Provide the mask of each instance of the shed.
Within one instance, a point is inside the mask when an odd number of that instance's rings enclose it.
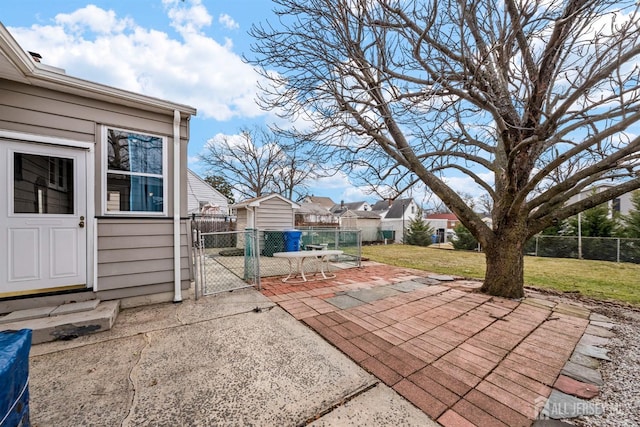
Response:
[[[381,219],[379,214],[371,211],[347,210],[339,216],[341,228],[348,229],[356,229],[361,230],[363,242],[371,242],[380,240],[380,231]]]
[[[285,230],[290,230],[294,229],[295,219],[295,211],[300,208],[300,205],[278,194],[273,193],[268,195],[246,200],[231,206],[236,212],[237,230],[256,229],[260,231],[258,244],[260,249],[260,253],[270,256],[275,252],[283,251],[285,247]],[[242,237],[238,241],[239,248],[244,245]]]
[[[295,224],[295,211],[300,208],[300,205],[278,194],[273,193],[268,195],[245,200],[233,205],[232,208],[236,211],[237,219],[237,229],[242,230],[246,228],[264,230],[286,230],[293,229]]]
[[[63,297],[70,301],[80,295],[103,300],[118,299],[131,306],[154,295],[154,301],[183,299],[181,291],[190,287],[189,238],[187,223],[187,148],[190,118],[197,112],[194,108],[69,76],[62,70],[36,61],[22,49],[4,26],[0,23],[0,171],[0,269],[0,313],[52,304]]]

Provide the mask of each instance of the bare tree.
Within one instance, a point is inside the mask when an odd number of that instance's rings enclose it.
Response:
[[[292,143],[288,144],[285,139],[276,132],[262,128],[241,129],[239,135],[226,135],[214,138],[208,142],[200,158],[209,168],[210,174],[223,177],[243,199],[257,197],[274,192],[290,199],[297,195],[302,195],[306,189],[306,182],[315,170],[308,162],[303,150],[304,144],[297,145]]]
[[[274,0],[279,23],[255,25],[251,32],[255,39],[253,62],[271,84],[265,85],[262,105],[314,124],[304,137],[318,142],[318,158],[376,171],[370,175],[391,181],[409,171],[431,189],[459,218],[485,248],[487,267],[483,292],[514,298],[523,296],[523,246],[528,239],[551,224],[640,187],[639,134],[637,125],[640,118],[639,17],[637,4],[633,1],[577,0],[434,1],[400,0]],[[452,173],[465,175],[493,200],[493,227],[487,226],[446,182],[445,177]],[[575,201],[579,191],[604,181],[615,184],[606,190]]]
[[[223,176],[226,181],[230,183],[242,199],[247,198],[259,197],[274,191],[273,174],[279,167],[279,159],[281,155],[281,149],[270,133],[262,129],[255,128],[251,129],[242,129],[238,135],[230,136],[226,135],[214,138],[207,143],[204,151],[200,156],[201,161],[208,165],[210,173]]]
[[[306,196],[310,179],[320,177],[320,168],[309,159],[306,149],[309,144],[298,142],[285,143],[281,142],[282,151],[279,160],[280,168],[274,173],[274,184],[279,194],[291,200],[299,200]]]

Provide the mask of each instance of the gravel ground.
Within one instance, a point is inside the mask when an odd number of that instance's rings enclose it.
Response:
[[[603,306],[592,306],[591,309],[615,320],[618,325],[615,327],[616,337],[612,338],[608,346],[611,362],[602,361],[600,369],[605,384],[601,389],[600,395],[590,401],[602,408],[602,415],[586,417],[570,421],[577,425],[587,427],[621,427],[640,426],[640,310],[633,310],[621,307]]]

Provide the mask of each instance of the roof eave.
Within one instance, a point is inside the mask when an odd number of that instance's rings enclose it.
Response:
[[[25,76],[32,85],[64,92],[127,106],[165,114],[178,110],[182,115],[191,116],[196,114],[197,110],[192,107],[128,91],[49,71],[36,66],[31,76]]]

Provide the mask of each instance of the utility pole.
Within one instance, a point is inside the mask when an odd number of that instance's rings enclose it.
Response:
[[[581,212],[579,212],[578,215],[578,259],[582,259],[582,240],[581,219]],[[580,202],[581,198],[581,193],[579,193],[578,195],[578,199]]]
[[[405,205],[403,201],[402,206],[402,244],[405,244],[406,231],[405,226]]]

